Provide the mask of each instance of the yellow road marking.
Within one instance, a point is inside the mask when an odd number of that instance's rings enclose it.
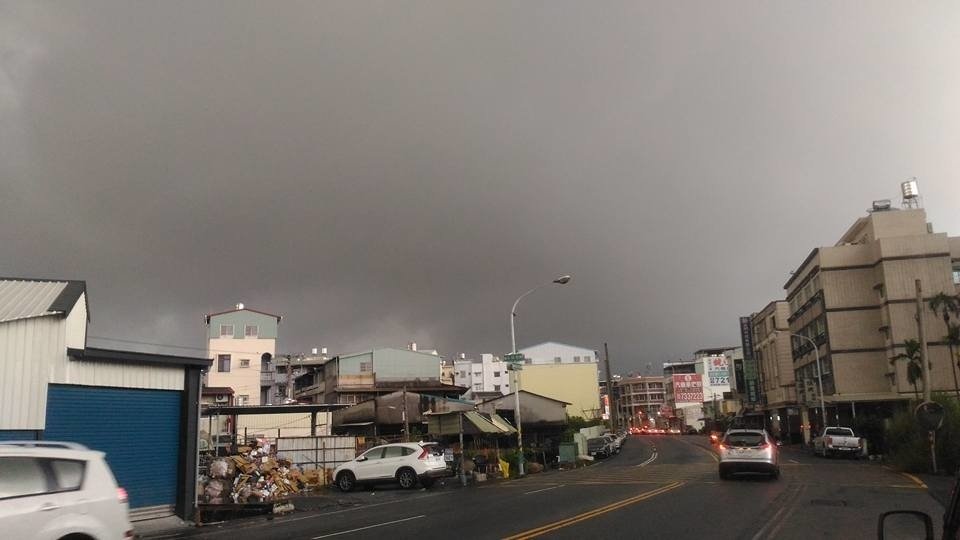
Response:
[[[684,482],[674,482],[663,487],[643,493],[639,495],[610,504],[606,506],[585,512],[576,516],[545,525],[507,537],[503,540],[523,540],[536,537],[598,516],[653,497],[672,490],[684,485]]]
[[[923,489],[927,489],[928,486],[921,480],[913,474],[902,472],[901,474],[912,481],[916,484]]]

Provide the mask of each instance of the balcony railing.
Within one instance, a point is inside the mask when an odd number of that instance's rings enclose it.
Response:
[[[269,371],[262,371],[260,374],[260,381],[261,385],[273,385],[276,380],[276,376],[275,372]]]

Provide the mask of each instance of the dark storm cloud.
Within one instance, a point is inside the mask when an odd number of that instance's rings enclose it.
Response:
[[[194,2],[38,4],[0,3],[0,190],[2,274],[88,279],[94,335],[203,348],[202,314],[240,302],[284,315],[281,350],[296,351],[322,345],[340,351],[417,341],[447,354],[503,351],[509,346],[508,309],[517,294],[560,273],[575,274],[571,285],[531,296],[521,307],[518,338],[522,345],[550,339],[599,348],[607,340],[625,371],[687,354],[698,348],[738,343],[736,319],[780,295],[787,275],[814,246],[833,242],[874,198],[895,197],[899,180],[918,175],[936,229],[960,233],[958,171],[960,16],[952,3],[862,8],[833,5],[665,6],[635,3],[238,3]]]

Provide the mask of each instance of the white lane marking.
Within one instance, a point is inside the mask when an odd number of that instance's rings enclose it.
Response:
[[[315,537],[311,540],[318,540],[331,537],[360,531],[389,525],[409,521],[426,517],[425,515],[418,515],[420,516],[415,516],[391,521],[367,526],[344,531],[337,532]]]
[[[635,466],[636,467],[643,467],[651,463],[657,459],[658,455],[659,454],[655,451],[654,451],[649,459]]]
[[[774,525],[779,517],[787,508],[785,505],[778,510],[775,514],[765,525],[762,529],[755,534],[752,540],[758,540],[762,538],[767,529],[768,529]]]
[[[799,501],[802,493],[805,489],[806,485],[799,485],[793,493],[789,495],[787,501],[751,540],[758,540],[763,537],[767,533],[768,529],[771,529],[765,538],[776,538],[777,534],[799,505]],[[786,512],[782,519],[779,519],[784,512]]]
[[[564,486],[566,484],[562,484],[550,487],[531,491],[525,492],[523,493],[524,495],[542,492],[559,488]]]
[[[801,462],[798,461],[793,459],[789,459],[789,462],[793,463],[797,463],[797,464]]]

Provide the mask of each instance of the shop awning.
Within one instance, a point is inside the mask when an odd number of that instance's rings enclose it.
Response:
[[[432,414],[428,414],[428,433],[435,435],[456,435],[460,433],[461,427],[461,413],[463,434],[476,435],[486,435],[499,436],[508,435],[516,431],[506,421],[501,418],[496,422],[475,411],[468,411],[464,412],[452,412]]]

